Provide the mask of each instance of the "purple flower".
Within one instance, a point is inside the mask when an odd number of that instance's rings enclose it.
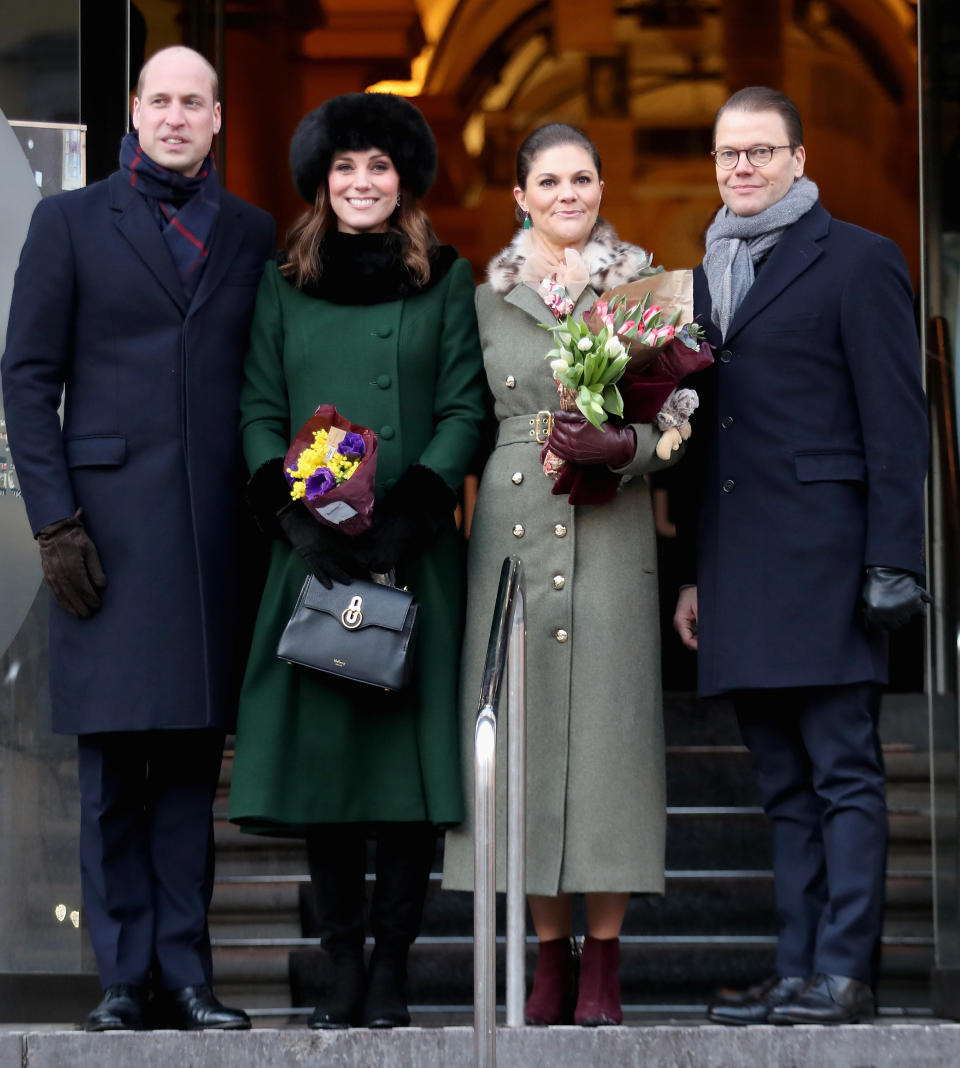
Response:
[[[336,479],[332,472],[326,467],[320,467],[305,481],[305,495],[308,500],[313,500],[325,494],[337,485]]]
[[[347,432],[337,448],[337,452],[352,459],[357,459],[363,457],[366,452],[366,446],[362,436],[359,434],[351,432]]]

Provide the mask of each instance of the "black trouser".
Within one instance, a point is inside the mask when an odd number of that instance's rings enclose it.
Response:
[[[818,973],[844,975],[875,985],[884,910],[887,830],[883,759],[877,728],[881,687],[873,682],[841,686],[742,691],[733,696],[743,740],[750,750],[761,801],[773,824],[773,859],[777,906],[781,926],[776,967],[783,976],[808,976]]]
[[[78,737],[78,762],[81,803],[80,856],[84,907],[102,985],[155,983],[163,991],[211,982],[212,968],[207,916],[213,885],[212,809],[222,756],[224,733],[216,729],[94,733]]]

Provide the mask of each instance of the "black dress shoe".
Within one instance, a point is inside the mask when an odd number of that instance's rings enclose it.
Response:
[[[207,984],[190,986],[169,993],[166,997],[167,1019],[170,1026],[177,1029],[190,1031],[207,1030],[245,1030],[251,1027],[250,1019],[244,1011],[223,1006],[216,998]]]
[[[807,979],[800,977],[788,977],[772,976],[766,980],[742,992],[724,992],[712,1002],[708,1009],[708,1017],[712,1022],[731,1025],[761,1024],[767,1022],[774,1009],[789,1003],[806,987]]]
[[[147,992],[145,988],[130,984],[116,984],[107,987],[104,992],[104,997],[95,1009],[89,1013],[85,1026],[85,1031],[96,1032],[122,1030],[145,1030],[144,1015]]]
[[[794,1000],[771,1011],[769,1019],[772,1024],[852,1024],[872,1020],[875,1014],[874,996],[869,985],[856,979],[842,976],[817,974]]]

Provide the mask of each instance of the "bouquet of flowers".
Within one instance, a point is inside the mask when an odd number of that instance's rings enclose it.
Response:
[[[597,333],[592,330],[585,319],[578,322],[569,314],[555,324],[539,324],[553,334],[556,346],[547,353],[560,398],[561,409],[568,411],[578,409],[596,428],[601,428],[609,413],[623,415],[623,401],[616,384],[624,372],[629,361],[626,348],[618,336],[626,320],[626,302],[617,298]],[[543,469],[549,478],[556,479],[566,462],[547,448],[543,457]]]
[[[284,468],[292,499],[302,499],[315,518],[348,534],[356,534],[367,528],[372,520],[377,442],[376,436],[370,429],[348,422],[332,405],[320,405],[297,433],[284,459]]]
[[[670,271],[656,274],[604,293],[578,324],[570,315],[557,324],[543,324],[554,336],[558,345],[547,354],[560,395],[561,407],[571,411],[577,408],[598,429],[611,416],[630,423],[656,422],[664,433],[657,452],[665,460],[690,433],[689,417],[699,401],[694,390],[676,390],[680,380],[714,361],[692,312],[692,271]],[[553,494],[569,493],[571,503],[601,503],[613,498],[621,477],[601,467],[582,468],[566,463],[546,448],[543,455],[544,472],[555,481]]]

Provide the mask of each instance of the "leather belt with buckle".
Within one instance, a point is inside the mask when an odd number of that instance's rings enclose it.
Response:
[[[535,416],[530,419],[531,430],[530,435],[535,437],[536,441],[540,443],[546,442],[552,430],[553,420],[553,416],[552,412],[542,410],[537,412]]]

